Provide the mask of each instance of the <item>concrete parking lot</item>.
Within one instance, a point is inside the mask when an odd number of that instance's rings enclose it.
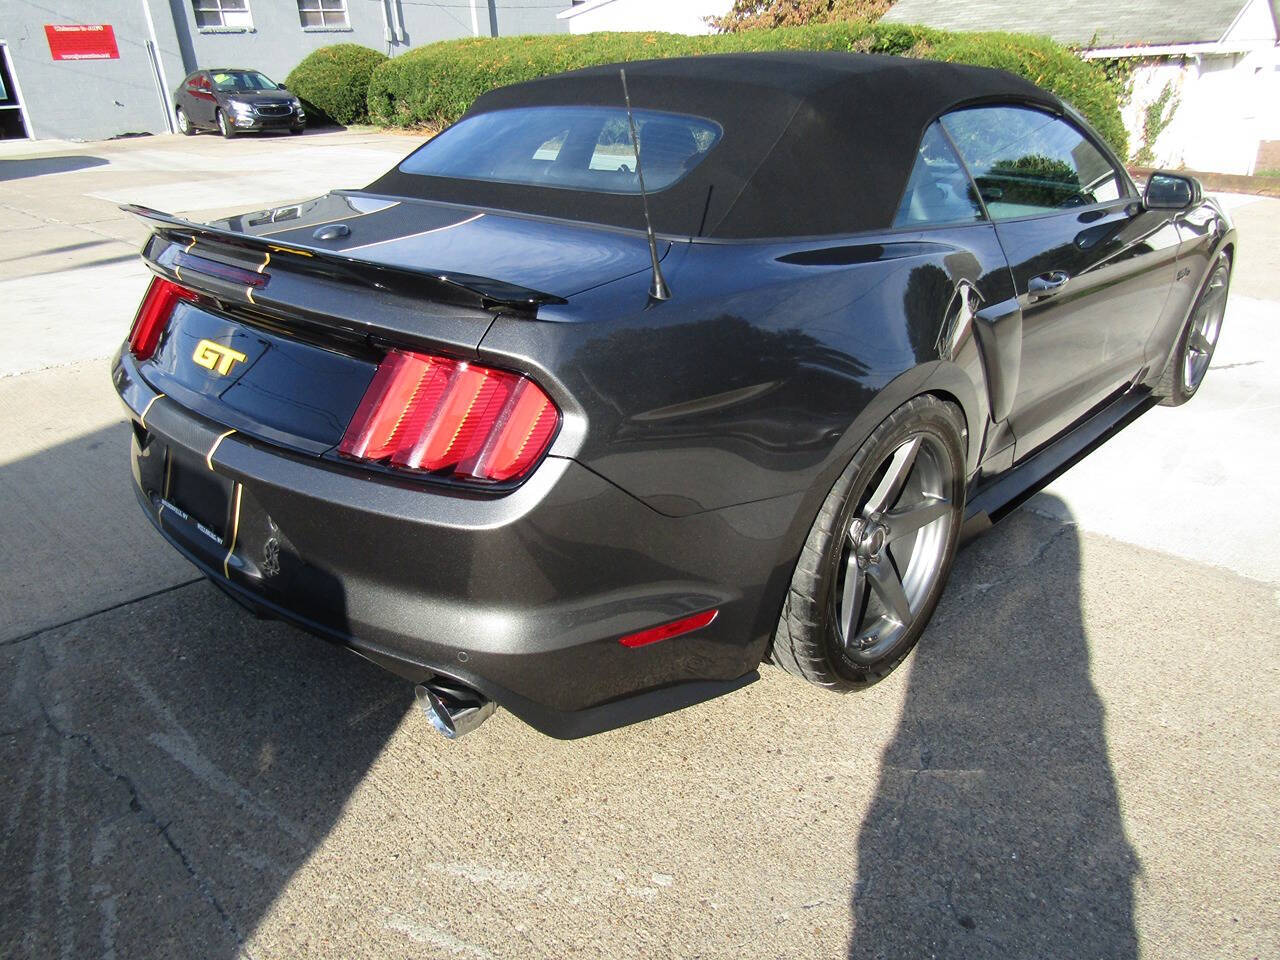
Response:
[[[580,742],[550,741],[501,711],[475,735],[453,744],[434,734],[406,685],[351,655],[282,625],[255,621],[203,581],[142,520],[129,487],[128,428],[109,384],[106,358],[124,334],[146,280],[135,253],[143,232],[114,208],[127,200],[203,218],[367,182],[414,146],[404,137],[349,131],[289,139],[151,138],[102,144],[0,144],[0,957],[356,957],[1239,958],[1280,956],[1280,499],[1272,493],[1280,467],[1280,201],[1230,197],[1242,245],[1226,327],[1207,385],[1187,408],[1154,410],[962,553],[935,621],[903,669],[861,696],[828,695],[772,670],[733,696]]]

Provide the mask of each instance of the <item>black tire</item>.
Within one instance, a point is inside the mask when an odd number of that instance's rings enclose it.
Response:
[[[305,131],[305,127],[297,126],[299,127],[291,127],[289,131],[290,135],[301,135]]]
[[[1164,406],[1180,406],[1192,398],[1201,386],[1215,351],[1229,289],[1232,261],[1227,252],[1220,252],[1211,267],[1205,283],[1198,296],[1179,337],[1178,343],[1153,391]],[[1212,328],[1212,335],[1205,346],[1203,326],[1207,322]],[[1194,353],[1194,363],[1189,364],[1189,355]],[[1198,376],[1192,374],[1194,369],[1198,369]]]
[[[954,405],[927,394],[913,399],[887,417],[862,445],[828,495],[812,527],[795,568],[769,656],[775,666],[817,685],[842,692],[864,688],[888,675],[914,647],[932,615],[947,580],[955,553],[964,509],[965,481],[965,427],[962,412]],[[951,477],[946,481],[950,501],[946,533],[937,537],[938,550],[931,582],[922,585],[919,605],[898,637],[882,652],[872,651],[873,659],[851,656],[842,640],[836,613],[836,599],[850,526],[877,483],[881,481],[894,453],[917,436],[928,442],[936,458],[946,458]]]
[[[235,137],[236,131],[233,125],[228,121],[224,112],[220,109],[215,112],[215,119],[220,133],[226,139],[230,139]]]
[[[175,115],[179,132],[185,136],[193,136],[196,132],[196,128],[185,112],[181,107],[177,107],[175,111]]]

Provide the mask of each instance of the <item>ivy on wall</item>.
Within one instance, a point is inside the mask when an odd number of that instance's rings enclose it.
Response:
[[[1151,166],[1155,160],[1155,146],[1162,132],[1169,126],[1180,103],[1174,81],[1169,81],[1162,89],[1160,94],[1146,106],[1143,112],[1143,124],[1141,142],[1133,157],[1133,162],[1140,166]]]

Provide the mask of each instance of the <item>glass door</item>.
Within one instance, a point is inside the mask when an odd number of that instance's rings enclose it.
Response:
[[[0,42],[0,139],[24,139],[30,136],[26,118],[13,77],[7,44]]]

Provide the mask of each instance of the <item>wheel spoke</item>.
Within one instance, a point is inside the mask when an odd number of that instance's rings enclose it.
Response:
[[[900,624],[906,625],[911,619],[910,605],[900,578],[887,557],[882,557],[879,561],[868,568],[866,574],[873,590],[884,604],[890,615]]]
[[[1189,343],[1192,349],[1199,353],[1206,354],[1212,351],[1213,347],[1203,332],[1197,329],[1193,329],[1189,339]]]
[[[892,506],[900,495],[914,465],[921,443],[920,436],[913,436],[894,451],[884,476],[868,500],[863,513],[883,512]]]
[[[885,515],[884,520],[888,528],[887,540],[891,543],[915,533],[923,527],[947,515],[951,509],[950,501],[941,497],[926,497],[922,502],[892,511]]]
[[[857,562],[856,553],[850,550],[846,564],[845,578],[841,602],[841,620],[842,636],[846,645],[850,643],[859,622],[865,585],[865,577]]]

